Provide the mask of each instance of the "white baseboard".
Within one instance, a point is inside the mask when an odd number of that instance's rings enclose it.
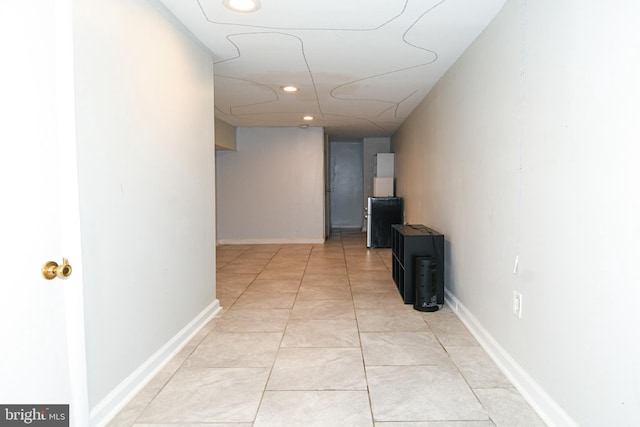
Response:
[[[445,290],[445,302],[456,314],[500,369],[546,424],[551,427],[557,426],[568,427],[578,427],[578,425],[548,394],[505,350],[489,333],[475,317],[449,290]]]
[[[219,245],[238,245],[261,244],[322,244],[325,242],[325,238],[304,238],[298,239],[276,238],[270,238],[266,239],[219,239],[217,243]]]
[[[92,409],[90,415],[90,426],[99,427],[104,426],[120,412],[124,407],[197,333],[221,310],[220,301],[216,299],[161,348],[124,380]]]

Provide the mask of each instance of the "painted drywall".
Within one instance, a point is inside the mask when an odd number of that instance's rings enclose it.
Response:
[[[284,243],[307,242],[315,243],[324,242],[324,143],[323,128],[237,128],[237,152],[218,151],[216,157],[218,224],[218,243]]]
[[[204,311],[215,304],[215,262],[213,61],[209,54],[193,43],[157,2],[141,0],[88,1],[78,0],[74,4],[77,134],[84,271],[88,377],[90,406],[94,409],[127,378]]]
[[[461,314],[550,425],[640,426],[640,342],[637,338],[640,313],[636,306],[640,296],[640,272],[637,261],[640,250],[640,200],[634,187],[640,180],[640,127],[636,126],[640,107],[640,29],[635,22],[640,6],[636,1],[588,2],[512,0],[457,62],[392,138],[392,146],[397,156],[397,191],[405,200],[407,222],[427,224],[446,234],[446,285]],[[522,294],[522,318],[512,315],[513,290]],[[520,261],[515,275],[513,271],[516,255]]]
[[[221,120],[216,118],[215,121],[215,146],[216,150],[236,150],[236,128]]]

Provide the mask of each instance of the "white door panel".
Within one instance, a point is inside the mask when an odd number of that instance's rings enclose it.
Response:
[[[0,404],[69,404],[73,415],[71,425],[88,426],[82,300],[82,285],[77,176],[74,133],[72,14],[71,1],[38,0],[26,2],[5,2],[0,13],[0,41],[4,63],[0,81],[0,140],[3,144],[0,159],[0,179],[2,203],[0,213],[0,258],[3,264],[1,283],[0,314]],[[62,264],[62,257],[67,257],[74,271],[68,280],[45,280],[40,272],[44,263],[51,260]]]

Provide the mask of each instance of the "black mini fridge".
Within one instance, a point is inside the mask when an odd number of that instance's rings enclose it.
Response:
[[[402,198],[394,197],[369,197],[367,209],[367,247],[372,248],[390,248],[392,245],[392,224],[403,224],[403,202]]]

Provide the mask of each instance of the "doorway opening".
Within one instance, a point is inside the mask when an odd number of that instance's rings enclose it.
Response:
[[[329,223],[331,228],[345,228],[362,229],[363,223],[363,140],[357,140],[345,141],[335,140],[329,142],[329,168],[328,172],[329,212]]]

